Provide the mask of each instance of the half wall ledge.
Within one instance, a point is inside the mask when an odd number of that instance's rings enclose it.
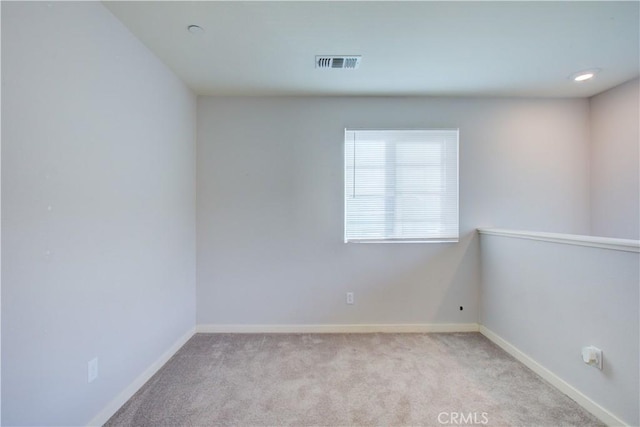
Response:
[[[478,228],[477,231],[481,234],[523,239],[543,241],[555,243],[590,247],[620,251],[640,253],[640,240],[624,239],[593,236],[569,234],[503,229],[497,228]]]

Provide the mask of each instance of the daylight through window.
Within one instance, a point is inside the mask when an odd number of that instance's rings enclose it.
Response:
[[[389,242],[398,241],[435,242],[458,242],[458,130],[353,130],[345,129],[345,242]]]

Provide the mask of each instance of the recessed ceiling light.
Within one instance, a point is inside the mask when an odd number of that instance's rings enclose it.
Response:
[[[201,27],[197,25],[189,25],[187,28],[188,31],[193,34],[200,34],[204,33],[204,29]]]
[[[595,74],[590,72],[588,73],[583,73],[575,77],[574,76],[574,81],[579,82],[583,81],[588,80],[594,77]]]
[[[590,80],[594,78],[599,71],[599,69],[593,69],[589,70],[586,70],[582,71],[572,74],[569,78],[574,81],[577,82],[582,82]]]

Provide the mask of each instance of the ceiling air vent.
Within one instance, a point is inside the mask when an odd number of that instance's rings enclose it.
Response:
[[[356,69],[360,66],[361,56],[315,56],[315,67],[322,69]]]

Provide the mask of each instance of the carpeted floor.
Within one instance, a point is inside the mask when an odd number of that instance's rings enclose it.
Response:
[[[234,334],[197,334],[108,421],[107,426],[352,426],[406,426],[479,425],[506,426],[599,426],[604,424],[477,332],[449,334]]]

